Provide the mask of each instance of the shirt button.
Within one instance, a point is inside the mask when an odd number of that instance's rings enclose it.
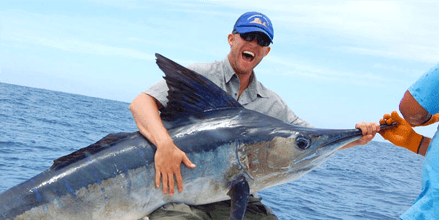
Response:
[[[235,93],[235,96],[237,96],[237,93]]]

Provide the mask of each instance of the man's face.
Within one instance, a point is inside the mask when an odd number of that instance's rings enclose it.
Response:
[[[253,70],[270,51],[270,47],[265,45],[265,47],[258,45],[256,37],[251,41],[247,41],[241,38],[240,34],[228,34],[228,40],[230,47],[231,45],[231,50],[228,56],[230,62],[232,67],[237,74],[243,74],[252,73]]]

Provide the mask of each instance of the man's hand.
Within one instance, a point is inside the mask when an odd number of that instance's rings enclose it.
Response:
[[[376,133],[380,131],[380,126],[379,124],[375,122],[371,122],[367,123],[368,122],[364,122],[360,123],[355,124],[355,128],[360,129],[362,132],[363,136],[362,138],[347,145],[341,148],[341,150],[344,149],[350,148],[359,145],[364,145],[371,141],[374,137],[375,137]]]
[[[357,123],[355,127],[356,128],[361,130],[363,135],[364,136],[360,139],[354,142],[356,145],[364,145],[371,141],[374,137],[375,137],[376,133],[380,131],[380,126],[378,123],[374,122],[366,123],[367,122],[363,122],[361,123]]]
[[[174,192],[174,174],[176,177],[179,192],[183,191],[183,186],[180,168],[182,162],[190,168],[195,168],[195,166],[188,158],[185,153],[178,148],[173,142],[162,122],[159,113],[159,109],[163,105],[153,97],[144,93],[142,93],[134,99],[129,108],[132,113],[137,126],[142,135],[158,147],[154,157],[155,163],[156,179],[155,181],[156,187],[160,187],[160,179],[163,178],[163,191],[166,195],[169,186],[170,195],[173,196]]]
[[[178,191],[181,192],[183,189],[183,182],[181,174],[180,166],[182,162],[189,168],[195,168],[195,164],[192,163],[183,151],[182,151],[171,142],[164,145],[158,147],[155,155],[155,159],[156,179],[155,181],[156,187],[160,187],[160,180],[162,177],[163,187],[163,192],[165,195],[168,191],[169,186],[169,193],[172,197],[174,194],[174,175],[175,175],[178,187]]]
[[[398,146],[406,148],[415,153],[417,153],[421,143],[423,136],[415,132],[412,127],[408,122],[398,115],[397,111],[394,111],[390,114],[385,114],[381,120],[380,118],[380,124],[385,124],[390,125],[395,122],[398,123],[396,127],[384,130],[380,132],[383,138]]]

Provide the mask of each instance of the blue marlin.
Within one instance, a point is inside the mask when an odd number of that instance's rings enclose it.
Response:
[[[323,163],[340,148],[360,138],[363,134],[357,129],[339,130],[310,128],[294,126],[255,111],[246,109],[220,88],[206,78],[156,53],[158,66],[163,70],[169,90],[168,94],[169,104],[160,114],[163,122],[174,142],[198,166],[193,170],[182,166],[182,174],[185,190],[171,197],[155,186],[155,176],[154,155],[157,148],[138,132],[110,134],[96,143],[56,160],[50,168],[36,176],[0,194],[0,219],[57,219],[106,219],[140,219],[166,203],[175,202],[197,205],[232,199],[231,219],[243,219],[249,194],[298,179]]]

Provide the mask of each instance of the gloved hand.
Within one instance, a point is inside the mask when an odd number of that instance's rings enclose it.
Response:
[[[439,121],[439,113],[436,113],[438,114],[432,115],[432,116],[428,121],[423,124],[414,126],[413,124],[412,127],[423,126],[427,126],[435,123]]]
[[[380,124],[384,125],[385,124],[390,125],[395,122],[397,123],[397,126],[389,129],[383,130],[379,132],[382,136],[385,139],[398,146],[406,148],[414,153],[418,154],[418,150],[422,140],[423,136],[415,132],[410,124],[401,117],[400,117],[396,111],[394,111],[390,114],[385,114],[381,120],[380,118]]]

